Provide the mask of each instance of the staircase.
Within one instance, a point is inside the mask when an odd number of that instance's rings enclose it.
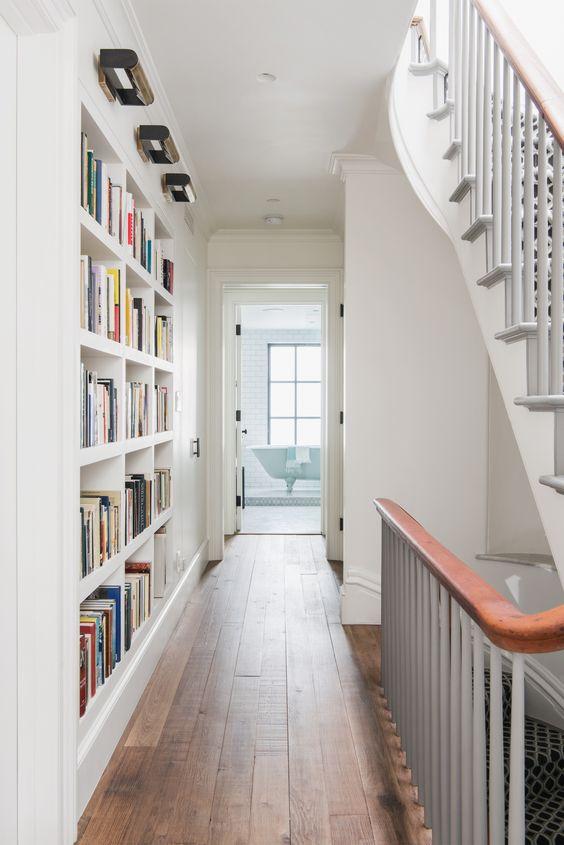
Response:
[[[410,35],[397,67],[389,98],[389,119],[396,150],[407,175],[425,206],[447,233],[454,244],[559,574],[564,584],[564,559],[563,502],[555,493],[564,494],[564,361],[563,220],[562,147],[564,143],[564,95],[497,0],[430,0],[423,14],[413,19]]]

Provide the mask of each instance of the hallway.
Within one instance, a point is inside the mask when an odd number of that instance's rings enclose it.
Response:
[[[414,803],[406,769],[400,766],[398,745],[385,714],[377,685],[379,648],[377,628],[340,626],[337,574],[324,557],[323,540],[318,536],[238,536],[228,543],[223,562],[209,568],[192,596],[154,674],[80,822],[80,845],[169,845],[310,843],[314,845],[401,845],[430,843],[430,834],[422,826],[420,810]]]

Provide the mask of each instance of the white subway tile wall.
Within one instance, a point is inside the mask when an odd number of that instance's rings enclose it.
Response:
[[[241,331],[242,373],[242,427],[248,429],[248,434],[243,436],[244,446],[263,445],[268,444],[268,343],[320,343],[321,338],[319,329],[271,329],[267,330],[255,329],[245,329],[244,324]],[[277,491],[286,491],[285,481],[270,478],[250,449],[243,448],[243,464],[245,468],[245,478],[246,496],[268,491],[273,497]],[[294,489],[297,494],[301,490],[318,490],[320,486],[319,481],[307,481],[297,480]]]

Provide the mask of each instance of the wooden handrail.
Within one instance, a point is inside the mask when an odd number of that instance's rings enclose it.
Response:
[[[523,35],[513,22],[498,0],[471,0],[500,48],[550,128],[557,142],[564,148],[564,92],[553,78]]]
[[[377,499],[374,503],[383,520],[412,548],[427,568],[466,612],[479,626],[492,643],[501,648],[520,653],[544,653],[557,651],[564,648],[564,605],[536,614],[524,614],[486,582],[468,566],[432,537],[422,526],[397,504],[387,499]]]
[[[426,27],[424,18],[421,16],[413,16],[410,26],[413,28],[418,30],[422,39],[426,54],[429,59],[431,53],[430,42]]]

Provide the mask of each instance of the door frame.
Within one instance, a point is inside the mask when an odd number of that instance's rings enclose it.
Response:
[[[225,518],[226,513],[225,504],[230,499],[235,502],[234,478],[230,480],[225,468],[229,449],[234,450],[235,442],[229,447],[226,436],[226,357],[228,328],[225,316],[225,302],[236,290],[249,302],[271,301],[272,297],[289,302],[306,301],[309,296],[319,302],[321,292],[325,300],[325,330],[327,353],[327,400],[325,417],[326,437],[324,487],[325,516],[327,555],[332,559],[342,560],[342,473],[343,451],[341,415],[343,408],[343,341],[342,318],[343,286],[342,271],[335,269],[247,269],[225,270],[208,270],[208,425],[207,436],[210,459],[208,466],[208,532],[210,544],[210,560],[221,560],[224,552],[224,536],[232,526]]]

